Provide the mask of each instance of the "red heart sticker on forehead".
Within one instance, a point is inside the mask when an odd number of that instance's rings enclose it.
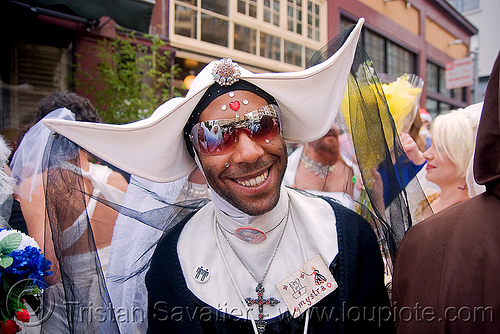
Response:
[[[239,101],[231,101],[229,104],[230,108],[234,111],[237,111],[239,109],[240,105]]]

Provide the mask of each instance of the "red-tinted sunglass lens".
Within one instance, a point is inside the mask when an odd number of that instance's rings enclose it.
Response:
[[[238,131],[243,130],[250,134],[252,139],[260,141],[270,140],[274,139],[280,130],[279,120],[275,117],[264,115],[257,121],[249,122],[241,127],[235,124],[233,124],[215,127],[210,130],[202,123],[197,124],[192,130],[192,141],[195,147],[199,152],[210,155],[215,155],[224,154],[231,151],[234,147]]]
[[[252,131],[252,137],[258,140],[267,139],[272,139],[278,134],[279,130],[279,122],[277,118],[268,115],[264,115],[261,119],[258,127],[256,131]]]
[[[198,135],[198,142],[195,146],[199,151],[206,154],[213,155],[223,154],[227,152],[234,146],[235,136],[234,128],[221,127],[217,133],[210,132],[201,139]]]

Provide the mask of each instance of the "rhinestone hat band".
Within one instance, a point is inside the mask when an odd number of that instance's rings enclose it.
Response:
[[[221,86],[227,86],[231,85],[237,81],[238,81],[241,74],[240,68],[238,64],[234,62],[229,58],[224,58],[216,62],[214,68],[212,69],[212,73],[214,81],[218,83]]]

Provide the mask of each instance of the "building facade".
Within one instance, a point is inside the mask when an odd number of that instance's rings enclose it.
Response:
[[[500,35],[498,32],[500,29],[500,23],[498,20],[498,13],[500,13],[500,1],[496,0],[448,0],[460,13],[478,28],[479,32],[471,38],[471,44],[470,49],[475,61],[475,72],[476,76],[474,85],[473,102],[483,101],[486,88],[494,62],[500,50]]]
[[[151,17],[147,32],[161,36],[167,42],[174,56],[174,61],[183,69],[174,82],[174,86],[184,92],[191,78],[210,61],[224,57],[229,57],[256,72],[275,71],[292,71],[303,69],[310,57],[343,29],[364,16],[366,22],[361,41],[374,63],[375,70],[388,78],[395,78],[405,73],[414,73],[425,80],[421,103],[433,115],[472,103],[471,86],[450,90],[445,87],[445,64],[451,60],[464,58],[471,55],[471,37],[479,31],[445,0],[206,0],[137,0],[130,1],[149,5]],[[13,31],[4,44],[9,46],[1,52],[2,97],[1,124],[2,130],[19,127],[34,113],[38,99],[57,89],[73,89],[83,94],[81,87],[72,87],[69,78],[96,64],[91,51],[99,39],[116,36],[117,20],[123,25],[134,26],[134,15],[144,27],[144,15],[137,15],[138,9],[130,8],[131,17],[94,17],[87,13],[76,13],[78,7],[69,12],[58,7],[50,7],[50,13],[36,12],[33,4],[23,5],[22,1],[7,1],[11,4],[5,18],[9,22],[1,27]]]
[[[39,100],[57,90],[76,90],[84,96],[84,88],[75,86],[74,78],[96,64],[95,47],[100,39],[116,37],[118,21],[125,28],[130,30],[148,32],[153,8],[155,4],[155,0],[116,0],[113,6],[106,6],[106,1],[92,0],[88,1],[70,0],[7,0],[0,2],[0,25],[2,32],[2,46],[0,50],[0,86],[1,90],[0,101],[0,130],[9,142],[15,142],[19,130],[29,124],[37,110]]]
[[[471,53],[470,49],[471,37],[479,31],[457,11],[445,1],[435,0],[430,1],[422,0],[362,0],[354,2],[346,1],[329,1],[329,15],[331,34],[335,33],[335,27],[351,22],[359,16],[364,16],[367,22],[363,37],[363,43],[368,53],[373,60],[378,73],[385,73],[392,77],[400,75],[404,72],[418,74],[425,82],[424,90],[421,99],[421,106],[427,109],[433,116],[446,111],[471,104],[471,87],[465,87],[446,90],[445,68],[448,61],[469,57]]]
[[[367,19],[361,42],[374,62],[375,71],[387,78],[395,78],[405,73],[413,73],[424,79],[425,85],[420,104],[434,116],[442,112],[468,105],[472,102],[471,87],[446,89],[445,68],[447,62],[471,56],[471,37],[479,31],[452,6],[444,0],[337,0],[333,1],[307,0],[228,0],[222,1],[204,0],[175,0],[156,4],[152,27],[154,32],[168,37],[179,61],[185,61],[184,77],[196,72],[209,61],[225,56],[252,67],[257,71],[276,71],[297,70],[303,68],[314,51],[320,48],[343,29],[355,23],[360,16]]]

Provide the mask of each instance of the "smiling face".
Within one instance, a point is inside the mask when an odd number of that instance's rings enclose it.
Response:
[[[267,142],[257,141],[252,140],[247,131],[238,131],[234,148],[225,154],[213,155],[197,152],[207,181],[213,190],[235,207],[250,215],[260,215],[269,211],[275,207],[279,199],[280,193],[280,188],[287,162],[286,146],[280,133]],[[222,119],[231,119],[236,117],[236,113],[230,108],[221,109],[223,105],[229,106],[236,101],[240,102],[237,112],[240,116],[269,104],[263,98],[251,92],[245,91],[234,91],[234,96],[230,97],[226,94],[220,96],[211,102],[199,117],[198,122]],[[244,104],[242,100],[247,100],[249,104]],[[230,167],[225,167],[227,162]]]
[[[457,180],[461,179],[458,174],[456,166],[447,155],[446,153],[442,152],[439,154],[436,149],[433,143],[430,148],[424,152],[423,156],[427,160],[426,171],[426,179],[436,184],[441,188],[445,187],[444,186],[453,184],[457,182]]]

